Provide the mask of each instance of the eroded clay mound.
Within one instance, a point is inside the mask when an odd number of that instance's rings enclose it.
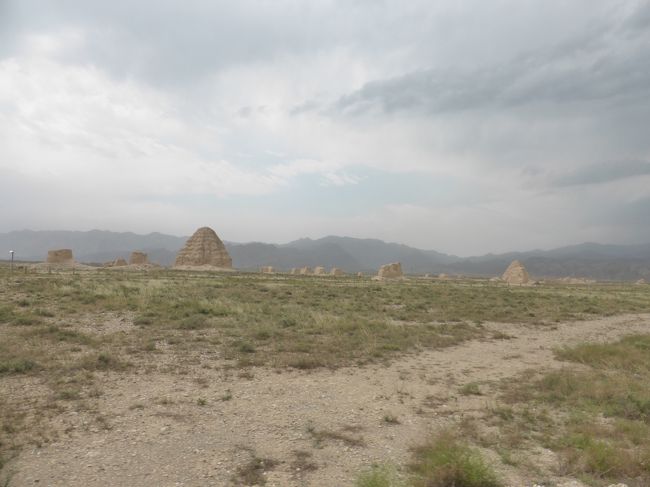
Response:
[[[49,250],[47,256],[46,262],[50,264],[74,264],[73,254],[71,249],[59,249],[55,250]]]
[[[382,265],[379,270],[377,277],[386,279],[387,278],[399,278],[403,277],[403,272],[401,267],[401,263],[397,262],[398,263],[393,263]]]
[[[132,252],[129,258],[129,264],[132,265],[143,265],[148,264],[148,257],[146,253],[138,251],[133,251],[135,252]]]
[[[591,284],[596,282],[595,280],[591,279],[576,277],[566,277],[559,279],[559,282],[565,284],[575,284],[579,285],[584,284]]]

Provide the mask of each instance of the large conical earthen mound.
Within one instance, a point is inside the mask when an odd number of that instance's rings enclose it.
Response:
[[[521,262],[517,260],[514,260],[503,274],[502,279],[509,284],[513,284],[517,285],[528,284],[530,280],[530,277],[527,271]]]
[[[175,261],[175,267],[188,266],[192,267],[207,266],[222,268],[232,268],[232,260],[227,251],[223,243],[212,229],[208,227],[201,227],[190,238],[179,252]]]

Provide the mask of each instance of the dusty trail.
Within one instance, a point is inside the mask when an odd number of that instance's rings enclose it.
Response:
[[[311,372],[252,369],[250,377],[239,377],[240,370],[227,373],[209,356],[187,376],[152,373],[135,375],[110,373],[102,377],[103,395],[98,398],[95,412],[67,413],[59,418],[70,434],[42,448],[25,450],[8,468],[15,473],[9,486],[45,485],[58,486],[223,486],[246,485],[243,481],[233,480],[239,469],[255,456],[278,462],[264,473],[268,486],[350,486],[359,470],[375,462],[408,463],[409,448],[440,427],[473,410],[485,408],[494,392],[491,384],[531,368],[548,369],[564,366],[553,358],[553,348],[583,342],[610,341],[630,333],[650,333],[650,315],[630,315],[590,321],[558,324],[556,328],[492,323],[484,326],[511,338],[470,341],[454,347],[406,356],[389,365]],[[469,382],[480,382],[485,396],[464,396],[457,393],[460,386]],[[510,485],[531,485],[534,479],[513,471],[503,471]],[[388,416],[396,417],[400,424],[391,424],[384,419]],[[105,418],[106,428],[102,428],[96,417]]]

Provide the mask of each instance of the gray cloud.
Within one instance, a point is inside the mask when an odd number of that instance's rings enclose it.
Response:
[[[650,3],[646,2],[641,2],[629,17],[623,25],[623,31],[630,29],[634,31],[642,31],[650,27]]]
[[[323,233],[354,233],[466,253],[555,245],[582,240],[636,240],[648,234],[638,228],[647,210],[650,140],[647,135],[650,99],[650,3],[642,0],[566,0],[486,2],[482,0],[333,0],[295,1],[157,0],[94,2],[83,0],[0,0],[0,169],[17,171],[12,180],[0,180],[0,197],[5,207],[21,208],[19,217],[0,225],[32,227],[71,221],[90,226],[101,217],[105,228],[153,229],[186,234],[207,215],[219,214],[230,240],[286,240]],[[341,197],[335,186],[320,187],[319,182],[356,183],[345,203],[359,210],[351,219],[326,210]],[[309,200],[324,213],[309,214]],[[393,183],[395,191],[381,192],[384,185]],[[198,215],[192,202],[202,201]]]
[[[650,175],[650,163],[645,161],[635,160],[622,161],[594,164],[574,170],[568,173],[554,179],[553,184],[557,186],[573,186],[595,184],[599,184],[617,181],[633,177]]]
[[[639,27],[639,23],[647,22],[647,8],[640,8],[622,22],[617,21],[612,25],[592,27],[574,38],[547,49],[522,53],[508,63],[475,69],[426,69],[392,78],[370,82],[357,91],[342,97],[334,106],[334,111],[346,114],[413,112],[427,114],[440,114],[470,110],[494,109],[499,110],[541,104],[559,105],[559,109],[564,110],[566,105],[584,104],[586,112],[592,108],[589,104],[635,100],[650,104],[646,99],[650,91],[650,32]]]
[[[406,64],[422,66],[425,59],[430,64],[475,64],[510,53],[519,41],[527,45],[546,45],[555,34],[562,40],[565,32],[593,18],[598,19],[604,9],[587,0],[574,0],[569,9],[562,1],[547,1],[542,10],[534,4],[516,3],[508,7],[509,15],[483,1],[453,2],[453,8],[443,2],[436,6],[425,0],[372,2],[363,0],[345,0],[302,2],[287,0],[263,2],[253,0],[227,1],[188,0],[180,3],[167,0],[92,2],[81,0],[3,0],[8,43],[0,49],[6,55],[18,52],[21,34],[55,34],[67,29],[79,30],[85,34],[84,42],[60,55],[69,62],[96,64],[118,76],[143,76],[154,84],[191,82],[225,68],[287,55],[309,58],[320,52],[339,48],[352,50],[372,61],[381,60],[394,53],[409,53]],[[508,31],[509,36],[493,34],[499,30]],[[607,0],[603,5],[618,5]],[[521,29],[521,23],[527,23],[526,29]]]
[[[642,198],[628,203],[621,208],[617,215],[619,223],[623,223],[637,226],[637,231],[643,234],[642,239],[647,241],[650,237],[650,229],[648,229],[648,217],[650,214],[650,197],[646,198]]]
[[[96,2],[81,0],[3,0],[7,11],[6,20],[7,37],[12,42],[0,48],[0,55],[9,56],[20,52],[20,37],[31,33],[57,34],[65,30],[80,30],[84,35],[84,42],[57,55],[60,61],[96,64],[118,77],[138,77],[156,85],[186,86],[225,69],[271,60],[279,56],[294,56],[307,59],[321,52],[341,48],[379,55],[401,44],[416,42],[417,38],[411,30],[400,27],[407,23],[426,31],[428,19],[420,15],[424,0],[414,0],[409,8],[397,0],[378,2],[359,0],[296,2],[292,0],[263,1],[189,0],[181,2],[155,0]]]
[[[281,52],[294,51],[311,52],[319,46],[322,31],[311,29],[310,24],[319,14],[319,9],[295,2],[209,2],[194,0],[182,2],[144,0],[140,1],[90,2],[82,0],[70,0],[62,2],[50,2],[50,9],[37,0],[9,0],[7,8],[10,14],[7,22],[14,32],[24,33],[56,34],[66,30],[80,30],[84,35],[83,42],[58,55],[60,59],[72,63],[91,63],[99,65],[118,76],[141,76],[156,84],[171,84],[191,82],[225,67],[244,64],[269,57]],[[307,18],[307,23],[294,22],[298,18]]]

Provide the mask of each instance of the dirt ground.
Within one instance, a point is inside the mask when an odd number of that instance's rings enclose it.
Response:
[[[26,449],[5,468],[12,475],[8,486],[224,486],[247,485],[244,475],[246,466],[257,465],[269,487],[352,486],[358,472],[375,463],[408,464],[412,447],[434,431],[494,404],[498,382],[530,369],[545,370],[567,366],[553,358],[553,348],[580,343],[610,341],[631,333],[650,333],[650,315],[629,315],[589,321],[562,323],[552,327],[489,323],[484,325],[510,339],[473,340],[454,347],[404,356],[388,366],[381,365],[313,371],[273,370],[264,368],[226,369],[219,355],[201,355],[187,375],[175,375],[153,369],[139,374],[110,372],[100,374],[102,393],[86,411],[68,411],[56,417],[59,439],[39,448]],[[532,486],[540,476],[501,465],[494,452],[485,451],[488,458],[492,455],[508,486]],[[557,486],[582,486],[574,479],[553,477],[553,452],[541,450],[535,453],[539,466]],[[18,397],[39,386],[15,377],[8,382],[9,393]],[[479,382],[483,396],[461,395],[458,388],[470,382]],[[161,362],[177,359],[171,353],[158,355]]]

